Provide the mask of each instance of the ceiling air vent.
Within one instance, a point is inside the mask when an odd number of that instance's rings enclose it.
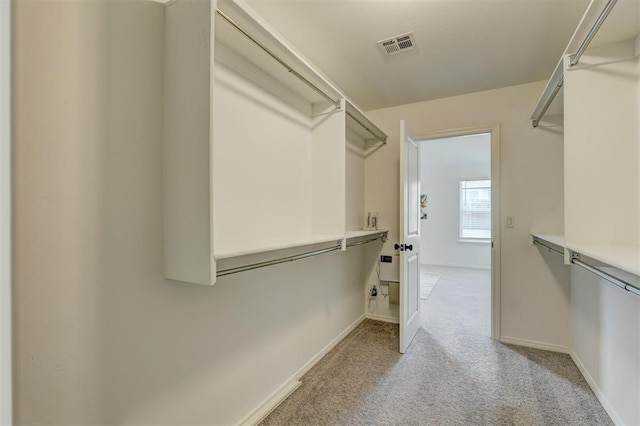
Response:
[[[415,49],[415,40],[412,32],[400,35],[387,39],[378,42],[377,44],[385,51],[387,55],[393,55]]]

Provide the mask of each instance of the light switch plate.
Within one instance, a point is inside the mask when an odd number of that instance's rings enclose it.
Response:
[[[505,228],[514,228],[514,216],[510,215],[506,215],[508,216],[505,216]]]

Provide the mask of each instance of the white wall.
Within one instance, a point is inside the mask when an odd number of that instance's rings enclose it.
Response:
[[[638,245],[639,220],[637,195],[640,182],[638,178],[638,65],[637,60],[619,60],[634,56],[634,39],[590,49],[582,57],[578,68],[565,71],[565,194],[565,235],[567,243],[608,244],[625,244]],[[611,61],[615,63],[585,67]]]
[[[566,130],[565,145],[566,237],[567,243],[588,243],[603,246],[618,244],[638,245],[639,214],[638,209],[640,134],[638,130],[638,117],[640,61],[632,56],[639,53],[637,39],[590,49],[581,59],[581,65],[601,64],[565,72],[565,104]],[[572,344],[574,358],[616,424],[636,425],[640,423],[640,298],[629,293],[577,266],[572,266],[571,271]],[[640,278],[617,270],[613,275],[638,283]]]
[[[421,220],[421,247],[420,264],[490,269],[491,265],[491,251],[489,243],[459,241],[459,184],[461,180],[491,179],[491,134],[481,134],[441,139],[435,139],[421,142],[421,192],[428,195],[427,220]]]
[[[9,0],[0,0],[0,424],[11,424],[12,414],[12,401],[11,332],[12,328],[11,311],[11,148],[11,131],[10,127],[11,117],[11,88],[10,67],[11,45],[11,9]]]
[[[365,210],[379,211],[381,225],[391,228],[390,237],[383,250],[385,254],[394,254],[393,244],[398,241],[399,168],[399,119],[407,119],[418,136],[426,137],[445,130],[501,123],[501,161],[500,216],[511,215],[515,216],[515,227],[501,229],[501,272],[502,282],[501,305],[501,336],[506,339],[567,351],[569,344],[569,288],[568,271],[561,265],[546,261],[530,243],[530,231],[563,233],[563,154],[561,126],[542,126],[533,130],[528,118],[546,82],[537,82],[442,99],[377,110],[369,112],[370,117],[390,135],[389,144],[367,159],[365,166],[366,189]],[[382,272],[385,278],[397,280],[397,256],[393,265]]]
[[[284,239],[310,235],[312,228],[312,148],[311,120],[305,111],[298,111],[294,106],[281,101],[265,89],[242,76],[216,59],[215,73],[214,118],[214,174],[215,208],[214,233],[216,246],[223,247],[240,241]],[[245,123],[249,116],[253,121],[251,125]],[[280,156],[280,152],[286,152],[288,156]]]
[[[571,266],[571,273],[573,357],[596,392],[616,424],[635,425],[640,424],[640,337],[640,298],[616,286],[577,266]]]
[[[202,287],[163,279],[161,131],[163,7],[149,2],[99,2],[31,1],[16,2],[15,63],[15,314],[15,412],[17,424],[232,424],[239,421],[364,313],[364,246],[218,279],[214,287]]]
[[[354,140],[357,136],[347,134],[347,148],[345,153],[346,159],[346,219],[346,230],[357,230],[362,229],[365,225],[364,198],[365,189],[364,174],[364,156],[358,153],[358,141]]]

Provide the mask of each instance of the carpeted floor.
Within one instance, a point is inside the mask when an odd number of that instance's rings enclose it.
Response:
[[[302,386],[265,419],[263,425],[608,425],[612,423],[568,355],[501,344],[490,339],[489,292],[489,272],[472,273],[469,269],[442,275],[429,298],[421,302],[423,326],[404,356],[398,353],[398,326],[367,320],[353,331],[302,378]]]

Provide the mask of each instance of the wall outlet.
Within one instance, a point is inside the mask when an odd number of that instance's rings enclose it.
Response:
[[[392,256],[386,255],[382,255],[380,259],[381,263],[392,263]]]

